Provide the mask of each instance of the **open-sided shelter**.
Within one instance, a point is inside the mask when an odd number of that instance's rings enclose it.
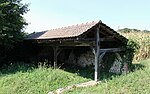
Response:
[[[115,31],[105,24],[100,21],[98,22],[93,22],[95,21],[83,24],[79,24],[66,27],[59,28],[55,29],[48,30],[46,31],[33,33],[28,36],[29,37],[25,39],[28,41],[36,42],[40,44],[41,44],[45,43],[52,47],[54,52],[54,65],[56,68],[57,64],[57,57],[60,51],[59,47],[70,47],[75,46],[90,47],[95,56],[95,65],[94,63],[95,69],[95,81],[98,81],[99,78],[98,73],[99,64],[106,52],[112,52],[116,53],[120,58],[120,56],[118,53],[118,52],[123,51],[123,46],[127,43],[127,39]]]

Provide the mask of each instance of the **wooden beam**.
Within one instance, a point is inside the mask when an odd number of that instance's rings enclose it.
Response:
[[[96,34],[95,47],[95,78],[94,76],[95,81],[98,81],[99,79],[99,73],[98,68],[99,66],[98,65],[99,61],[98,56],[99,56],[100,42],[99,29],[98,27],[96,30]]]
[[[94,42],[94,41],[89,42],[91,41],[83,41],[85,42],[81,41],[52,41],[54,42],[46,41],[41,42],[43,41],[37,43],[42,44],[43,44],[51,46],[55,45],[62,46],[88,46],[92,45],[90,44],[95,45]]]
[[[73,41],[78,42],[86,42],[84,43],[89,42],[95,41],[95,38],[80,38],[78,39],[77,37],[77,39]],[[101,38],[100,37],[100,41],[116,41],[114,38],[114,36],[109,36]]]
[[[100,49],[100,52],[117,52],[124,51],[124,49],[122,48],[107,48],[105,49]]]
[[[120,54],[116,52],[115,54],[118,60],[122,62],[123,61],[121,55]]]
[[[57,57],[59,55],[62,50],[62,47],[61,49],[59,48],[57,52]]]
[[[116,41],[114,38],[114,36],[107,36],[109,37],[100,38],[100,41],[104,42],[105,41]]]
[[[99,74],[97,75],[100,75],[100,65],[102,61],[102,59],[104,56],[106,52],[102,52],[104,53],[99,54],[98,59],[99,63],[98,64],[99,69],[98,67]]]
[[[57,40],[46,39],[36,40],[38,43],[54,43],[61,44],[65,42],[66,44],[66,42],[71,43],[75,45],[77,44],[75,43],[81,43],[88,44],[90,42],[94,42],[95,40],[95,38],[78,38],[74,39],[67,39],[69,40],[66,39],[62,40],[64,39],[60,40],[55,39]],[[100,41],[116,41],[114,38],[114,36],[107,36],[109,37],[100,38]]]
[[[59,46],[52,46],[54,53],[54,67],[56,70],[57,66],[57,59],[58,53],[57,55],[58,47]]]
[[[99,63],[101,63],[102,59],[106,53],[107,52],[103,52],[100,54],[99,55],[98,59],[99,57]]]

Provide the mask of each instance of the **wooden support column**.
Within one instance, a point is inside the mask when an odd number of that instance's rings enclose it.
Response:
[[[54,68],[57,68],[57,59],[58,53],[57,55],[58,47],[59,46],[53,46],[54,56]]]
[[[100,45],[100,39],[99,32],[99,28],[96,28],[96,34],[95,47],[95,75],[94,80],[97,81],[99,80],[99,70],[98,72],[99,64],[99,57],[98,59],[99,55],[100,51],[99,53]]]

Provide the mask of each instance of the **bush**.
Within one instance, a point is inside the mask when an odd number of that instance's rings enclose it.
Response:
[[[128,64],[129,70],[132,69],[132,62],[135,54],[138,50],[140,48],[140,44],[139,46],[138,42],[136,42],[130,39],[131,40],[128,40],[126,47],[125,45],[125,50],[123,58],[123,62],[124,64],[122,65],[127,64]]]

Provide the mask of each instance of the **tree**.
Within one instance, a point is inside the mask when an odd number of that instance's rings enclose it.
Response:
[[[24,34],[23,28],[24,30],[24,28],[27,24],[24,19],[23,16],[24,13],[27,13],[28,9],[28,5],[27,4],[23,4],[22,5],[21,0],[0,0],[0,62],[1,62],[7,59],[8,55],[8,54],[14,47],[19,41],[23,40]]]
[[[117,30],[120,32],[128,33],[132,31],[131,29],[127,28],[124,28],[122,29]]]

